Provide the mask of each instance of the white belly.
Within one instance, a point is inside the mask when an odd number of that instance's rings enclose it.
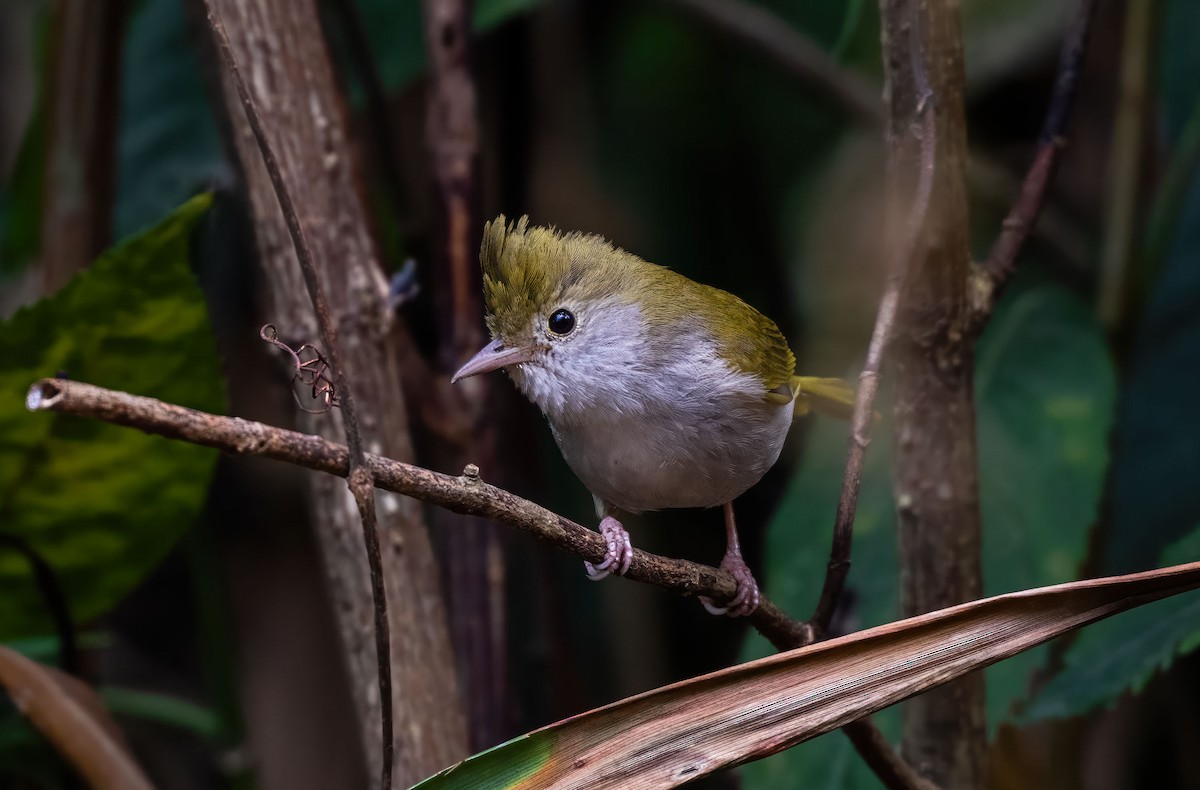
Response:
[[[508,369],[513,381],[546,415],[560,449],[573,471],[598,498],[627,512],[686,507],[712,507],[729,502],[754,485],[777,460],[792,420],[793,405],[766,402],[761,378],[735,369],[717,353],[717,348],[706,333],[692,325],[690,333],[677,326],[666,336],[659,327],[646,328],[635,305],[612,303],[604,306],[603,321],[582,322],[575,338],[552,349],[539,361]]]
[[[688,507],[712,507],[731,501],[757,483],[778,458],[792,420],[792,404],[779,405],[739,397],[725,398],[698,413],[668,409],[635,415],[617,414],[573,424],[551,424],[558,445],[573,471],[595,496],[627,512]]]

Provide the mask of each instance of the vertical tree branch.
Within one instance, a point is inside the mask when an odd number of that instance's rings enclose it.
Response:
[[[903,232],[903,239],[888,266],[888,281],[881,301],[863,369],[860,375],[851,425],[851,434],[845,471],[835,517],[831,554],[821,595],[810,622],[816,637],[820,638],[827,632],[850,569],[852,533],[866,452],[870,441],[870,427],[883,359],[894,328],[901,291],[913,256],[922,237],[922,232],[930,204],[936,168],[937,134],[932,104],[934,98],[925,86],[916,111],[920,119],[920,169]],[[914,36],[913,47],[920,44]]]
[[[483,345],[481,279],[477,256],[481,226],[478,215],[477,160],[480,134],[476,111],[477,95],[470,60],[471,3],[466,0],[423,0],[424,32],[431,65],[425,130],[440,202],[438,258],[442,324],[437,363],[438,374],[446,376]],[[436,530],[447,575],[447,597],[452,635],[468,708],[472,750],[480,750],[504,740],[506,711],[505,576],[500,533],[484,521],[438,510],[430,515],[443,529]],[[468,460],[488,469],[495,469],[498,424],[489,393],[493,382],[483,376],[461,382],[466,396],[455,400],[464,423],[471,426],[469,440],[457,447],[442,447],[438,464],[461,468]]]
[[[936,96],[933,108],[938,142],[934,166],[937,172],[924,238],[900,296],[892,357],[896,365],[895,478],[903,612],[906,617],[977,598],[982,594],[980,562],[980,516],[973,386],[973,348],[969,333],[968,284],[969,262],[965,169],[967,152],[963,102],[964,72],[958,6],[953,0],[881,0],[888,122],[889,168],[895,181],[913,183],[923,169],[921,132],[909,121],[929,90]],[[979,787],[985,746],[983,676],[976,674],[914,699],[905,709],[904,754],[923,776],[945,787]],[[923,47],[913,45],[914,35],[925,41]]]
[[[110,245],[116,150],[117,103],[124,3],[119,0],[59,0],[54,3],[51,34],[50,70],[45,99],[47,130],[40,255],[44,293],[54,293]]]
[[[234,127],[233,140],[246,178],[273,319],[287,336],[309,339],[322,330],[326,352],[338,353],[337,367],[351,374],[358,419],[372,434],[372,447],[406,459],[412,456],[394,349],[390,345],[377,254],[369,232],[343,113],[313,0],[207,0],[228,29],[228,48],[245,80],[224,79],[225,104]],[[395,774],[406,786],[466,755],[465,723],[453,674],[444,670],[453,662],[431,547],[416,503],[386,496],[380,509],[381,567],[364,575],[364,545],[375,537],[375,529],[363,530],[362,512],[343,487],[314,477],[311,489],[314,517],[344,645],[369,771],[383,777],[392,763],[384,754],[395,747]],[[386,593],[388,630],[399,637],[390,645],[392,685],[386,704],[377,684],[379,655],[387,656],[387,643],[371,639],[386,633],[385,627],[373,627],[372,589]],[[335,437],[340,431],[333,413],[324,416],[298,415],[304,429]],[[328,310],[321,327],[314,326],[312,302],[305,295],[313,284],[324,292]],[[381,747],[379,729],[388,703],[398,714],[393,738]],[[358,472],[351,488],[360,491],[370,476]],[[340,415],[349,432],[354,414],[343,405]],[[306,273],[297,266],[298,257],[311,257],[312,268]],[[347,339],[339,346],[329,343],[338,332]],[[344,382],[338,377],[338,396],[344,398]]]
[[[1039,137],[1034,160],[1021,185],[1017,199],[1007,215],[986,259],[972,274],[970,293],[973,303],[975,331],[981,331],[1008,281],[1016,269],[1017,256],[1035,227],[1043,207],[1065,145],[1065,128],[1075,94],[1095,10],[1095,0],[1079,0],[1077,11],[1066,33],[1060,56],[1057,75]]]

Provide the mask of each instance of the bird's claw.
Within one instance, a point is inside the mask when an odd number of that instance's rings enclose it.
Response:
[[[624,575],[630,567],[633,557],[633,549],[629,533],[618,520],[611,516],[606,516],[599,525],[599,531],[606,541],[607,547],[604,560],[597,564],[584,561],[588,578],[593,581],[602,580],[611,574]]]
[[[718,606],[709,598],[700,595],[699,600],[709,613],[717,616],[726,615],[733,617],[741,617],[748,616],[756,610],[760,602],[760,591],[755,579],[740,553],[726,552],[719,567],[732,575],[737,583],[735,595],[725,605]]]

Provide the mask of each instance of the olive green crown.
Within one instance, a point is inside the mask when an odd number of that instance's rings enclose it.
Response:
[[[526,215],[511,224],[502,214],[485,225],[480,254],[488,327],[494,336],[514,336],[528,329],[532,316],[554,309],[568,295],[575,299],[599,298],[621,292],[622,287],[632,285],[632,273],[626,260],[635,257],[616,248],[600,236],[577,233],[561,233],[552,227],[530,226]],[[602,274],[607,276],[585,276],[589,273]]]
[[[614,299],[642,305],[648,332],[683,335],[692,330],[707,334],[734,368],[760,376],[767,391],[791,384],[795,360],[776,324],[732,294],[693,281],[669,269],[648,262],[609,243],[602,236],[559,232],[551,227],[530,226],[525,216],[511,224],[501,215],[485,225],[480,254],[488,327],[494,337],[514,340],[529,332],[533,316],[546,317],[553,309]]]

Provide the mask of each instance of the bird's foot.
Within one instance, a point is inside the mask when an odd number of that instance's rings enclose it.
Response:
[[[633,549],[629,533],[617,519],[611,516],[605,516],[599,526],[599,531],[606,541],[607,548],[604,560],[596,565],[586,561],[584,562],[588,578],[593,581],[604,579],[612,573],[623,576],[628,570],[633,558]]]
[[[707,611],[711,614],[719,616],[741,617],[748,616],[756,610],[760,601],[760,594],[758,584],[739,551],[727,551],[722,560],[719,567],[732,575],[737,583],[737,589],[732,599],[722,606],[718,606],[709,598],[701,596],[700,601]]]

